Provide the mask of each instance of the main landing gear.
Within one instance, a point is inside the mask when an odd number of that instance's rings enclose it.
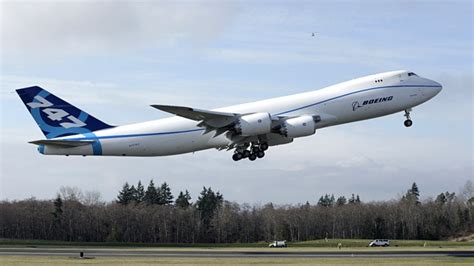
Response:
[[[410,111],[412,110],[408,109],[406,111],[405,109],[405,114],[403,115],[407,118],[406,119],[404,122],[405,127],[411,127],[413,123],[411,119],[410,118]]]
[[[233,161],[238,161],[242,159],[247,158],[251,161],[255,161],[258,158],[262,158],[265,156],[265,152],[268,148],[269,147],[267,143],[266,142],[262,142],[257,144],[253,143],[250,145],[240,146],[236,148],[235,152],[232,157]]]

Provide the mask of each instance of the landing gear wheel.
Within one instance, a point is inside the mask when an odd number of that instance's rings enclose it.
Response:
[[[246,150],[243,152],[243,158],[247,158],[251,155],[250,151]]]
[[[248,158],[249,158],[250,161],[252,161],[256,160],[257,157],[256,154],[252,153],[253,154],[250,154]]]
[[[259,158],[263,158],[265,155],[266,154],[262,151],[258,151],[260,152],[256,153],[256,156]]]
[[[266,151],[268,148],[269,147],[267,143],[263,142],[265,143],[261,143],[260,145],[260,149],[263,151]]]
[[[412,120],[408,119],[404,121],[405,128],[406,127],[411,127],[413,123]]]
[[[407,118],[406,119],[404,122],[405,127],[411,127],[413,123],[410,117],[410,113],[411,109],[407,109],[406,111],[405,109],[405,114],[403,115]]]
[[[233,160],[236,161],[240,161],[238,160],[242,159],[242,154],[239,153],[235,153],[232,157]]]

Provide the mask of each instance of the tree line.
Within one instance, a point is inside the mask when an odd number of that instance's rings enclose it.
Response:
[[[205,186],[193,203],[189,191],[181,191],[175,199],[167,182],[157,186],[152,179],[146,189],[139,181],[137,186],[126,183],[119,192],[115,201],[106,203],[102,201],[97,193],[83,193],[77,188],[62,188],[54,200],[40,200],[33,198],[17,201],[0,201],[0,238],[56,240],[70,241],[169,243],[227,243],[238,242],[242,243],[279,240],[300,241],[327,238],[349,238],[425,239],[429,240],[444,239],[474,232],[474,190],[471,182],[466,183],[462,195],[448,192],[441,193],[434,199],[420,200],[420,191],[415,182],[398,200],[363,202],[357,194],[347,198],[343,196],[336,197],[332,194],[322,195],[316,204],[276,205],[270,202],[262,206],[236,203],[225,200],[222,194]]]

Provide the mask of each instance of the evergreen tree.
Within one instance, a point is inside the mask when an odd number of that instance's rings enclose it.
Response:
[[[346,204],[347,202],[346,198],[344,196],[340,196],[340,198],[339,196],[336,202],[337,207],[338,206],[342,206]]]
[[[53,201],[54,209],[52,213],[53,217],[52,228],[54,232],[54,238],[58,240],[62,240],[61,236],[63,232],[62,228],[63,214],[63,201],[60,195],[58,194],[55,200]]]
[[[318,206],[327,207],[327,204],[325,199],[322,195],[319,199],[317,204]]]
[[[356,204],[360,204],[361,202],[359,195],[357,194],[355,201]]]
[[[181,190],[175,202],[175,205],[179,207],[184,209],[189,207],[192,204],[190,203],[191,197],[187,189],[184,194]]]
[[[411,185],[413,186],[407,191],[406,195],[402,197],[402,200],[406,201],[413,204],[420,204],[419,197],[420,196],[418,187],[415,182]]]
[[[334,206],[335,202],[335,199],[334,194],[331,194],[330,201],[329,199],[330,206]]]
[[[419,191],[418,187],[415,182],[412,185],[411,190],[410,188],[409,193],[413,195],[416,199],[418,202],[420,194]]]
[[[310,201],[306,201],[305,205],[304,206],[305,209],[309,209],[311,206],[309,202]]]
[[[130,188],[129,192],[130,194],[130,202],[135,202],[135,203],[139,202],[137,200],[137,191],[134,185],[133,184]]]
[[[442,205],[447,202],[447,201],[446,197],[444,193],[441,193],[436,197],[435,202],[436,204],[441,205]]]
[[[165,181],[158,190],[158,204],[161,205],[170,205],[172,202],[173,204],[173,198],[174,198],[171,192],[171,190],[169,186]]]
[[[142,184],[140,180],[139,180],[136,188],[136,192],[135,199],[137,203],[139,203],[143,202],[145,194],[144,186]]]
[[[215,193],[209,186],[209,188],[203,187],[203,190],[198,198],[196,202],[197,208],[200,214],[201,220],[203,221],[204,225],[208,226],[212,217],[213,217],[218,207],[222,204],[223,200],[223,196],[219,192]]]
[[[356,201],[354,193],[352,193],[352,195],[350,199],[348,201],[349,204],[355,204],[355,200]]]
[[[153,179],[152,181],[151,179],[144,196],[143,199],[143,201],[147,204],[158,204],[159,197],[158,192],[154,184]]]
[[[321,196],[318,202],[318,206],[327,207],[329,207],[334,206],[335,202],[335,198],[333,194],[330,196],[329,194],[325,194],[323,198],[323,196]]]
[[[123,187],[121,191],[119,193],[117,197],[117,203],[124,205],[126,205],[132,201],[133,199],[133,195],[130,187],[128,183],[129,182],[126,182]]]
[[[56,198],[53,203],[54,207],[54,211],[52,213],[54,218],[54,222],[56,223],[59,222],[63,213],[63,212],[62,208],[63,204],[62,200],[59,194],[58,194]]]

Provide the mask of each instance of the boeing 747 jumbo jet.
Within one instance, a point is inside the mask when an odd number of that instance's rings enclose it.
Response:
[[[419,76],[410,71],[394,71],[359,78],[314,91],[211,110],[206,110],[189,107],[164,105],[150,105],[155,108],[176,115],[169,118],[120,126],[113,126],[103,122],[37,86],[20,89],[16,91],[47,138],[43,140],[30,141],[38,146],[40,154],[50,155],[143,156],[163,156],[187,153],[213,148],[220,150],[233,150],[233,160],[237,161],[247,157],[251,161],[264,157],[266,150],[271,146],[291,143],[296,138],[313,135],[317,129],[357,121],[383,116],[404,111],[406,128],[411,126],[410,112],[412,108],[429,100],[439,93],[442,87],[439,83]]]

